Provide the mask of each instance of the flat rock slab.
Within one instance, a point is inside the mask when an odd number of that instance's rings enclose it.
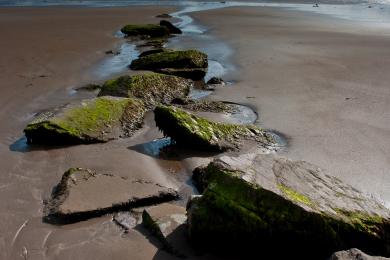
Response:
[[[65,172],[60,182],[55,189],[50,200],[46,206],[47,219],[62,222],[74,222],[122,210],[128,210],[134,207],[151,205],[176,199],[179,194],[174,190],[152,182],[141,180],[135,180],[109,174],[105,174],[97,173],[89,169],[73,168]]]
[[[331,256],[329,260],[389,260],[390,258],[388,258],[377,256],[371,256],[366,254],[358,249],[354,248],[348,250],[336,252]]]
[[[327,257],[336,251],[357,247],[372,255],[390,256],[390,211],[379,202],[354,188],[327,174],[316,166],[305,161],[294,161],[273,155],[255,154],[244,154],[237,157],[223,156],[215,160],[206,167],[195,169],[193,177],[198,187],[204,193],[202,197],[193,199],[189,204],[188,217],[190,238],[196,243],[212,249],[235,248],[242,250],[254,250],[256,244],[262,244],[264,248],[277,253],[297,256],[301,258],[318,259]]]
[[[144,74],[129,76],[122,76],[118,78],[106,81],[103,85],[99,94],[99,96],[113,96],[135,98],[141,99],[148,108],[152,108],[159,104],[170,104],[174,99],[187,97],[193,84],[192,81],[184,78],[156,73],[146,73]]]
[[[201,117],[195,115],[176,107],[170,106],[157,106],[154,111],[156,124],[158,128],[162,131],[164,135],[171,137],[177,144],[177,145],[192,149],[214,152],[218,152],[230,150],[239,150],[243,140],[249,140],[254,141],[265,147],[274,144],[273,138],[266,132],[260,128],[253,125],[240,125],[220,123],[213,122]]]
[[[179,245],[185,240],[186,228],[185,226],[187,218],[186,215],[186,209],[182,207],[168,203],[164,203],[156,206],[150,207],[145,209],[142,216],[143,221],[143,225],[155,235],[164,245],[167,249],[173,252],[177,253],[179,249],[183,249],[183,247]]]
[[[146,111],[144,103],[138,99],[113,97],[100,97],[74,103],[49,111],[40,114],[31,122],[25,127],[24,132],[29,144],[66,145],[72,144],[105,142],[122,137],[128,137],[132,135],[135,130],[139,129],[142,125],[145,111]]]
[[[199,80],[203,78],[207,72],[208,62],[208,58],[206,54],[196,50],[185,50],[183,51],[176,51],[162,52],[148,55],[144,56],[132,61],[129,67],[133,70],[146,70],[157,71],[164,74],[175,75],[188,78],[195,80]]]

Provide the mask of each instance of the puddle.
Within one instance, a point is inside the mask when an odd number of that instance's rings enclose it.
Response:
[[[143,154],[148,155],[152,157],[158,157],[161,149],[172,144],[172,142],[171,138],[167,137],[168,138],[164,138],[156,139],[152,141],[140,144],[135,145],[129,148]]]
[[[223,117],[225,117],[227,121],[232,123],[235,124],[254,124],[256,121],[258,117],[257,113],[249,107],[244,105],[237,104],[233,104],[234,106],[234,111],[231,113],[227,113],[223,114]]]
[[[188,96],[189,96],[189,98],[196,100],[198,100],[208,96],[212,93],[214,92],[209,90],[204,90],[193,88],[192,88]]]
[[[99,79],[104,79],[114,75],[122,73],[128,70],[128,66],[134,59],[138,58],[139,52],[136,48],[136,45],[128,42],[124,42],[120,47],[119,54],[115,55],[111,55],[103,60],[100,64],[97,65],[93,72],[94,75]]]

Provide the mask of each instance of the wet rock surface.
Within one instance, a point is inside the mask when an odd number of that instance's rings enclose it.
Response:
[[[225,85],[225,81],[224,83],[223,79],[216,77],[212,77],[211,79],[207,81],[207,84],[216,85]]]
[[[186,99],[175,99],[172,103],[177,106],[181,108],[193,111],[212,112],[216,113],[229,112],[233,112],[235,108],[235,105],[233,104],[220,101],[200,100],[195,100],[188,98],[184,98]]]
[[[165,14],[160,14],[155,17],[159,18],[163,18],[168,19],[172,18],[172,16],[168,14],[164,13]]]
[[[182,31],[177,27],[170,22],[165,20],[161,20],[160,22],[160,26],[163,26],[167,28],[171,34],[182,34]]]
[[[237,125],[212,122],[206,119],[194,115],[181,109],[171,106],[159,106],[154,109],[156,125],[162,131],[164,135],[172,138],[178,146],[183,146],[189,149],[208,151],[214,151],[218,152],[230,150],[239,150],[241,146],[241,141],[246,140],[250,140],[255,141],[261,145],[269,145],[274,143],[273,139],[262,129],[253,125]]]
[[[134,131],[142,126],[145,110],[145,106],[141,100],[135,99],[112,97],[101,97],[88,100],[84,100],[79,103],[69,104],[63,107],[50,111],[44,112],[38,115],[32,122],[28,124],[24,130],[28,143],[33,144],[63,145],[64,144],[91,143],[104,142],[121,137],[127,137],[132,135]]]
[[[155,54],[158,53],[171,51],[170,49],[160,48],[156,48],[158,49],[153,49],[142,52],[139,56],[139,57],[143,57],[151,54]]]
[[[167,250],[178,254],[180,249],[185,249],[176,243],[186,238],[186,219],[187,221],[186,213],[186,209],[182,207],[168,203],[164,203],[159,205],[147,208],[143,211],[142,218],[142,224],[155,236],[159,239]],[[184,240],[179,242],[185,242]]]
[[[97,173],[93,170],[80,168],[72,168],[64,173],[60,182],[55,188],[51,197],[45,207],[46,216],[45,220],[49,222],[65,224],[87,219],[122,210],[128,210],[134,207],[151,205],[176,199],[179,193],[172,189],[153,182],[137,179],[130,179],[110,174],[101,173]],[[129,227],[132,226],[130,222]]]
[[[158,104],[170,104],[174,98],[183,98],[188,95],[193,82],[185,78],[155,73],[147,73],[133,76],[122,76],[116,79],[110,80],[105,82],[102,87],[99,96],[107,96],[105,95],[124,97],[134,97],[142,99],[145,105],[149,108],[153,107]]]
[[[253,252],[255,245],[261,244],[265,254],[271,254],[275,257],[298,257],[302,259],[319,259],[328,257],[333,252],[353,247],[357,247],[372,255],[390,256],[390,212],[381,203],[350,186],[327,174],[316,166],[303,161],[293,161],[273,155],[255,154],[244,154],[236,157],[223,156],[215,160],[206,167],[195,169],[193,177],[203,195],[189,202],[188,211],[189,235],[194,244],[208,249],[222,252],[228,248],[237,249],[241,252]]]
[[[142,36],[157,37],[161,37],[168,36],[170,33],[167,27],[158,25],[150,24],[130,24],[123,27],[122,26],[121,32],[127,36]]]
[[[130,68],[134,70],[150,70],[155,71],[166,74],[179,76],[196,80],[202,79],[205,75],[207,71],[208,63],[207,59],[207,55],[199,51],[193,50],[188,50],[184,51],[176,51],[162,52],[144,56],[132,61]]]
[[[356,248],[353,248],[348,250],[336,252],[328,259],[331,260],[386,260],[390,259],[390,258],[388,258],[377,256],[371,256],[366,254],[360,250]]]

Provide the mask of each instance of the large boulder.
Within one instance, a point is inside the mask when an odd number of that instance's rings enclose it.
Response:
[[[388,258],[377,256],[371,256],[366,254],[360,250],[356,248],[352,248],[352,249],[341,251],[336,252],[333,254],[332,255],[329,260],[389,260],[390,258]]]
[[[97,173],[93,170],[80,168],[71,168],[63,174],[61,181],[55,188],[53,193],[50,199],[45,206],[46,221],[51,222],[59,222],[70,223],[118,211],[122,211],[137,207],[151,205],[176,199],[178,195],[177,191],[153,182],[137,179],[130,179],[106,173]]]
[[[205,75],[207,71],[208,64],[207,55],[203,53],[196,50],[187,50],[185,51],[176,51],[162,52],[144,56],[132,61],[130,68],[134,70],[149,70],[156,71],[161,73],[180,76],[196,80],[202,79]]]
[[[192,149],[208,151],[217,151],[238,150],[241,146],[241,141],[246,140],[252,140],[264,145],[269,145],[274,142],[273,138],[263,130],[253,125],[239,125],[219,123],[213,122],[203,118],[194,115],[179,108],[171,106],[159,106],[154,109],[155,117],[155,121],[158,128],[162,131],[165,136],[169,136],[175,141],[177,145]]]
[[[142,101],[138,99],[134,99],[113,97],[100,97],[66,105],[55,110],[42,113],[30,123],[26,127],[24,130],[28,143],[33,144],[47,144],[51,145],[68,144],[105,142],[121,137],[126,137],[131,136],[133,132],[142,126],[145,111],[145,107]]]
[[[170,104],[173,99],[186,97],[189,93],[190,89],[192,85],[192,81],[180,77],[154,73],[148,73],[132,76],[122,76],[118,78],[106,81],[102,87],[99,96],[105,96],[134,97],[142,99],[146,106],[149,108],[153,107],[158,104]]]
[[[157,25],[151,24],[139,24],[141,25],[135,24],[130,24],[123,27],[122,26],[121,32],[127,36],[139,36],[160,37],[164,37],[169,35],[170,33],[168,28],[164,26]]]
[[[188,205],[188,221],[190,238],[196,245],[225,253],[227,249],[237,250],[241,253],[256,253],[260,250],[262,255],[273,255],[277,260],[284,257],[302,259],[324,259],[336,251],[353,247],[357,247],[372,255],[390,256],[390,211],[379,202],[352,187],[329,175],[314,165],[303,161],[293,161],[272,155],[257,154],[244,154],[237,157],[223,156],[213,161],[206,167],[196,169],[193,176],[199,189],[203,191],[203,195],[192,200]]]
[[[181,29],[180,29],[174,25],[170,22],[166,20],[161,20],[160,22],[160,26],[163,26],[167,28],[171,34],[182,34],[182,33]]]

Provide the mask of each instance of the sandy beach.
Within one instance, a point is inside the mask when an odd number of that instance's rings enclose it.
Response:
[[[173,259],[174,257],[159,249],[155,241],[142,230],[131,230],[125,236],[108,216],[64,226],[54,226],[42,222],[43,202],[49,197],[54,186],[69,167],[89,167],[127,177],[141,178],[157,182],[176,189],[189,189],[181,182],[187,178],[178,175],[188,173],[180,162],[159,160],[136,151],[133,146],[163,136],[155,129],[152,112],[147,115],[144,128],[131,138],[118,140],[105,144],[81,145],[64,148],[30,149],[24,145],[23,128],[39,111],[91,96],[91,94],[71,95],[71,89],[96,80],[90,72],[95,64],[106,57],[105,51],[117,48],[121,41],[113,34],[126,23],[157,23],[156,14],[176,11],[171,7],[77,8],[0,8],[0,72],[0,121],[0,168],[0,259],[109,259]],[[272,8],[235,7],[190,14],[196,22],[207,28],[206,33],[224,42],[234,51],[230,59],[235,69],[223,78],[235,84],[216,90],[209,98],[240,103],[254,107],[259,115],[258,125],[279,132],[287,138],[288,146],[279,153],[290,158],[308,161],[317,165],[346,182],[380,198],[386,203],[390,203],[390,89],[388,85],[390,74],[385,72],[390,68],[389,32],[347,21],[310,13]],[[190,168],[198,161],[188,160],[184,163]]]
[[[369,193],[379,196],[389,204],[390,198],[389,151],[390,133],[390,107],[388,82],[390,78],[386,70],[390,65],[390,52],[387,47],[390,41],[387,29],[379,33],[377,29],[366,25],[309,13],[266,8],[229,8],[201,13],[194,13],[193,17],[210,27],[209,33],[216,35],[234,48],[234,62],[238,69],[233,77],[239,81],[231,88],[226,88],[216,93],[215,99],[229,100],[251,105],[257,108],[260,118],[259,122],[262,127],[276,130],[287,136],[290,144],[284,153],[289,158],[309,161],[316,164],[345,181]],[[222,27],[219,21],[224,21]]]

